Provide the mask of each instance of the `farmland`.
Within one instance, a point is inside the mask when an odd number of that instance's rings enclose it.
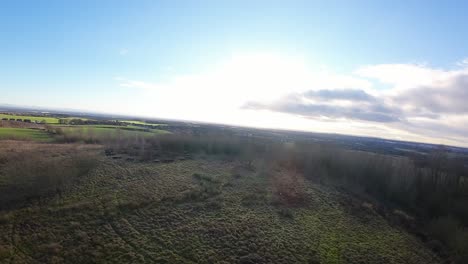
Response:
[[[55,117],[43,116],[22,115],[16,115],[4,114],[0,114],[0,119],[6,118],[11,119],[20,119],[25,120],[23,119],[28,119],[32,121],[43,122],[43,121],[48,124],[58,124],[59,120],[59,119]]]
[[[75,140],[82,141],[95,142],[108,139],[123,138],[128,138],[151,137],[157,135],[165,134],[170,132],[158,128],[157,125],[151,125],[143,126],[137,121],[120,122],[116,121],[103,121],[103,124],[99,121],[87,118],[63,117],[55,117],[47,116],[1,114],[0,118],[7,118],[8,121],[1,121],[0,130],[0,139],[7,139],[28,140],[43,141],[60,140],[64,137]],[[82,125],[84,124],[70,125],[66,124],[70,122],[89,122],[92,124]],[[33,123],[24,122],[24,120],[29,120]],[[11,119],[15,119],[15,121],[9,121]],[[58,137],[57,132],[61,132]]]

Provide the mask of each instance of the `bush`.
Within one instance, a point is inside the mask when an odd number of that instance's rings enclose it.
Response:
[[[274,203],[286,206],[298,206],[303,204],[306,200],[306,189],[303,176],[299,173],[292,171],[283,171],[273,175],[271,181],[272,186]]]

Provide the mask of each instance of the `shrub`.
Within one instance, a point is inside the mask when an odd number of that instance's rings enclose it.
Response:
[[[282,172],[275,174],[272,177],[271,181],[273,193],[273,197],[276,203],[287,206],[299,206],[305,202],[306,194],[306,189],[303,176],[299,173],[292,171],[282,171]]]

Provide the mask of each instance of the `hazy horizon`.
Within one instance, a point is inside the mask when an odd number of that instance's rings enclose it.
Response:
[[[468,5],[456,2],[430,3],[423,1],[380,3],[369,1],[292,1],[288,2],[256,1],[240,1],[233,3],[214,1],[183,1],[176,3],[169,1],[78,1],[74,3],[17,1],[3,4],[0,10],[0,51],[1,103],[23,106],[62,108],[147,117],[188,120],[255,127],[357,135],[468,147],[468,55],[466,49],[468,42],[465,11]]]

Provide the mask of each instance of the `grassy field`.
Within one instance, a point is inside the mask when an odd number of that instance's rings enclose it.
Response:
[[[48,133],[44,131],[35,129],[17,128],[0,128],[0,139],[9,139],[24,140],[43,141],[41,142],[51,141],[52,139]]]
[[[81,125],[77,126],[54,126],[54,128],[59,128],[60,132],[55,138],[60,141],[73,142],[83,141],[88,143],[105,142],[119,140],[129,140],[154,137],[154,136],[169,133],[168,131],[156,129],[144,129],[140,127],[124,126],[100,125]]]
[[[59,123],[59,119],[58,118],[50,117],[34,116],[30,116],[14,115],[0,114],[0,119],[4,118],[8,118],[8,119],[12,118],[17,119],[28,119],[34,122],[35,121],[41,122],[44,121],[49,124],[57,124]]]
[[[160,124],[148,123],[143,121],[129,120],[124,120],[120,122],[131,124],[142,125],[156,126],[154,127],[159,126],[166,126],[166,124]]]
[[[82,126],[59,126],[66,134],[77,135],[81,134],[99,137],[115,137],[119,135],[126,137],[137,135],[142,136],[151,136],[157,134],[163,134],[169,132],[163,130],[155,129],[146,130],[139,127],[128,126],[128,127],[117,126],[107,125],[84,125]]]
[[[55,128],[59,128],[63,131],[63,135],[67,137],[74,137],[86,140],[98,141],[106,139],[114,139],[118,138],[129,139],[140,137],[151,137],[157,135],[171,133],[167,131],[158,129],[147,129],[136,126],[123,126],[101,125],[82,125],[78,126],[64,125],[54,125]],[[52,141],[54,137],[45,131],[36,129],[22,128],[0,127],[0,140],[11,139],[21,140],[48,141]]]
[[[360,203],[353,203],[353,198],[333,188],[308,182],[305,203],[301,206],[286,208],[272,203],[272,179],[260,171],[245,169],[236,162],[213,159],[202,159],[180,161],[169,163],[129,162],[107,158],[102,155],[98,159],[99,165],[70,188],[61,194],[23,208],[0,212],[0,263],[439,263],[438,259],[414,237],[397,227],[391,225],[369,206],[362,207]],[[65,155],[58,149],[55,156]],[[69,153],[77,153],[80,149],[75,149]]]

